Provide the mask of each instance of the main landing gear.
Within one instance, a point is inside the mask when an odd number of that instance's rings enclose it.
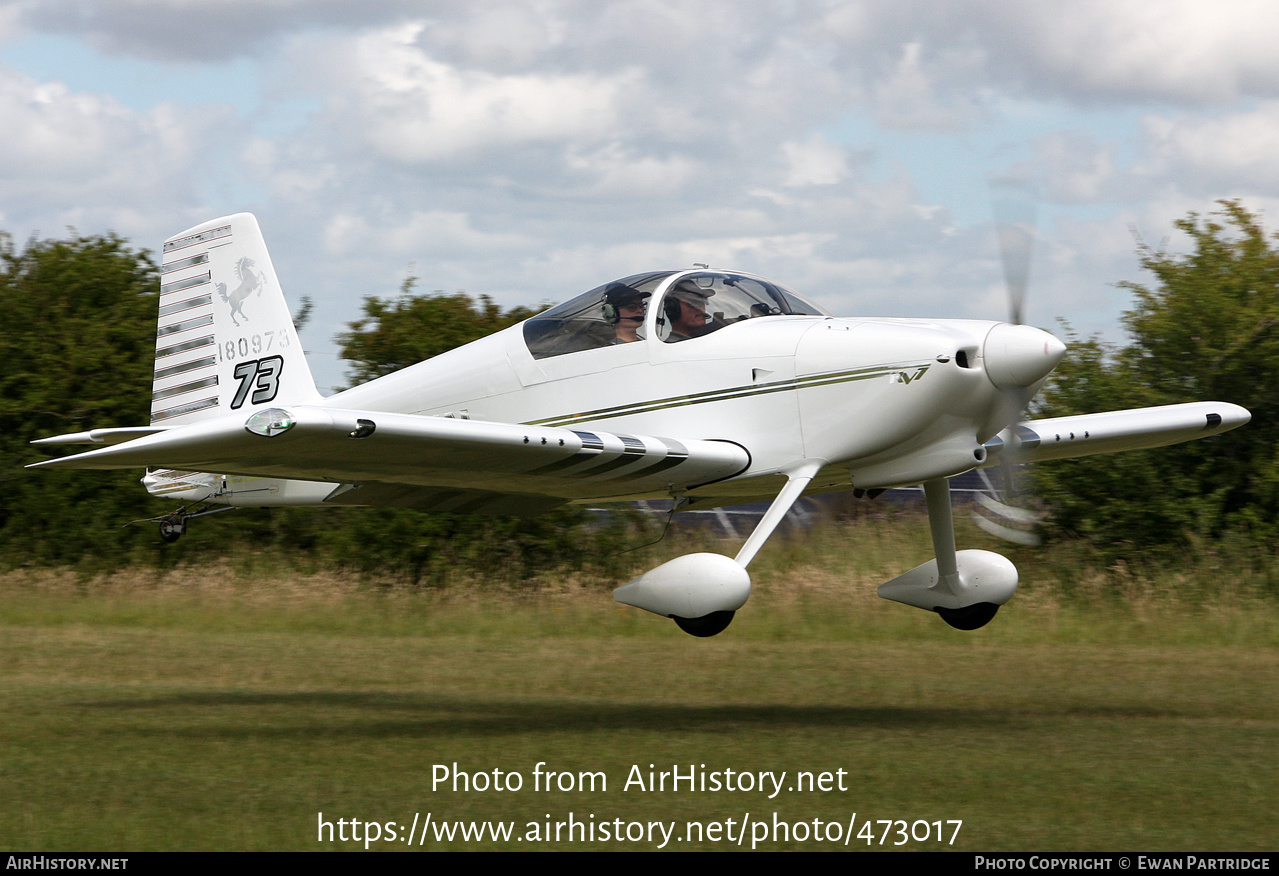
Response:
[[[796,468],[735,558],[709,553],[690,554],[670,560],[613,591],[615,600],[670,618],[686,633],[703,638],[715,636],[727,628],[749,597],[751,582],[746,568],[821,466],[815,462]],[[937,613],[947,625],[960,630],[976,630],[988,624],[1016,590],[1019,575],[1011,562],[999,554],[981,550],[956,551],[948,481],[938,478],[924,484],[936,558],[880,586],[879,596]]]
[[[993,619],[1001,606],[1014,595],[1018,582],[1016,567],[1003,556],[989,551],[975,550],[956,551],[948,480],[936,479],[924,483],[935,558],[880,586],[880,597],[936,612],[946,624],[956,629],[969,631],[981,628]]]
[[[789,474],[787,482],[751,534],[735,558],[709,553],[690,554],[673,559],[618,588],[613,592],[616,600],[672,619],[685,633],[702,638],[712,637],[725,630],[749,597],[751,586],[747,566],[780,523],[820,467],[820,463],[807,463]]]

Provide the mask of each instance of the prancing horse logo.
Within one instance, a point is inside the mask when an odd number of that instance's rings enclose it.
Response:
[[[242,309],[244,299],[255,293],[260,296],[265,284],[265,279],[261,271],[256,270],[255,262],[249,257],[242,257],[237,261],[235,269],[240,283],[235,290],[228,294],[224,283],[217,283],[216,287],[222,300],[230,305],[230,315],[237,328],[240,324],[236,318],[236,314],[249,321]]]

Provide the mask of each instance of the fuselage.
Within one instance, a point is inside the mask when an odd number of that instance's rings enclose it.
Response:
[[[530,327],[521,324],[398,372],[328,398],[324,406],[626,433],[735,442],[750,452],[750,466],[730,482],[716,485],[716,495],[767,495],[776,488],[759,478],[784,473],[802,461],[819,461],[824,467],[813,489],[878,488],[957,474],[984,461],[984,442],[1007,424],[1002,392],[987,372],[986,351],[992,330],[1030,332],[1047,339],[1040,382],[1060,357],[1047,347],[1061,344],[1038,330],[986,321],[849,318],[779,313],[726,321],[701,337],[663,340],[664,295],[689,276],[705,277],[714,272],[670,273],[652,292],[641,340],[536,356],[530,346]]]

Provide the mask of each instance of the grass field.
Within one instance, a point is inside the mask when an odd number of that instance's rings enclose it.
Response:
[[[736,840],[690,837],[685,822],[742,824],[779,821],[806,823],[787,839],[760,841],[760,849],[829,849],[833,821],[863,850],[868,819],[878,848],[888,819],[929,837],[901,848],[982,850],[1275,850],[1279,843],[1279,603],[1205,584],[1213,598],[1133,586],[1119,596],[1034,585],[1052,574],[1023,566],[1024,590],[988,628],[972,633],[954,632],[930,614],[884,602],[874,595],[875,576],[928,558],[893,559],[904,545],[859,540],[857,573],[839,571],[820,539],[780,546],[761,564],[752,600],[725,634],[709,641],[687,638],[668,621],[615,605],[602,585],[564,585],[529,591],[461,584],[429,592],[239,567],[83,581],[67,576],[13,573],[0,582],[0,846],[21,850],[364,849],[364,842],[318,842],[319,821],[355,820],[395,824],[399,840],[414,819],[515,822],[511,841],[427,842],[422,848],[656,848],[662,840],[600,841],[600,824],[676,822],[668,848],[736,848]],[[786,771],[785,789],[799,772],[830,773],[831,789],[780,792],[623,789],[635,765],[646,779],[653,772],[704,764],[707,773]],[[435,769],[454,764],[468,773],[519,772],[520,791],[433,789]],[[605,774],[607,788],[534,791],[534,769]],[[597,843],[554,839],[554,823],[570,819],[596,827]],[[406,842],[381,839],[371,849],[405,849]],[[893,823],[882,848],[901,839]]]

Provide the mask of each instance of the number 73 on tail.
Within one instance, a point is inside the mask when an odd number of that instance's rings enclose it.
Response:
[[[1010,560],[987,550],[956,550],[948,479],[975,468],[1154,447],[1218,434],[1249,422],[1247,409],[1216,400],[1019,423],[1019,416],[1066,351],[1059,339],[1027,325],[990,321],[835,317],[781,285],[748,274],[704,268],[643,272],[607,283],[510,328],[369,383],[324,398],[317,391],[257,222],[244,213],[197,225],[164,242],[151,419],[146,426],[114,425],[35,441],[42,445],[95,445],[85,452],[36,463],[35,468],[144,469],[147,490],[184,506],[161,521],[162,534],[172,541],[192,516],[233,507],[293,505],[392,506],[466,514],[535,515],[568,503],[670,499],[681,509],[770,500],[769,508],[735,556],[700,552],[678,557],[616,589],[615,599],[668,618],[694,636],[723,632],[750,595],[749,565],[800,495],[923,484],[936,557],[879,587],[884,598],[937,613],[954,628],[975,629],[987,623],[1016,590],[1019,575]]]

